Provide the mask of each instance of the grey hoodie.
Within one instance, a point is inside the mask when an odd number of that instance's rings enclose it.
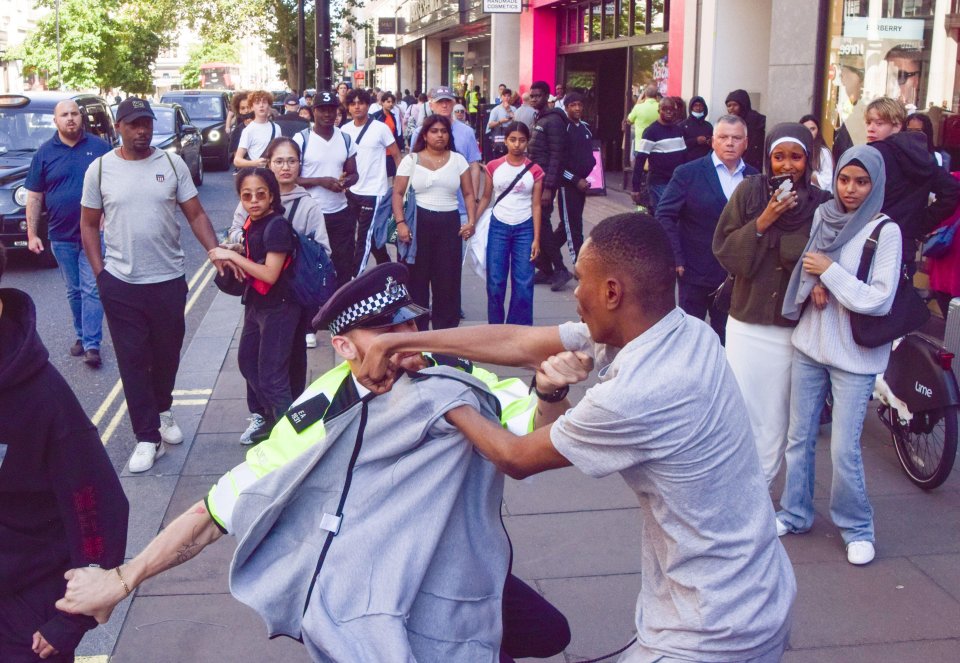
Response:
[[[323,247],[329,257],[331,253],[331,248],[323,214],[320,206],[302,186],[298,185],[290,192],[281,194],[281,201],[283,205],[285,216],[291,221],[294,228],[298,232],[312,238]],[[243,205],[239,203],[234,213],[232,223],[227,235],[229,243],[242,243],[242,229],[247,217]],[[300,199],[294,218],[290,219],[289,215],[294,201]]]
[[[503,477],[443,416],[461,404],[476,408],[490,420],[499,422],[499,404],[481,381],[461,371],[441,366],[400,378],[388,394],[367,396],[325,423],[326,436],[297,460],[271,473],[242,491],[232,514],[232,530],[240,540],[231,567],[230,586],[233,596],[256,610],[267,623],[269,636],[284,635],[302,639],[314,661],[347,663],[406,663],[433,661],[497,663],[502,635],[502,593],[509,563],[509,544],[500,519]]]

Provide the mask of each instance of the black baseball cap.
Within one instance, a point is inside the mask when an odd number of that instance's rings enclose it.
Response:
[[[155,120],[156,116],[153,112],[148,100],[132,97],[128,97],[119,104],[116,114],[116,122],[127,121],[131,121],[143,117],[149,117]]]
[[[409,271],[404,263],[385,263],[366,271],[355,279],[340,287],[330,298],[312,321],[313,328],[317,330],[325,328],[335,335],[359,328],[373,329],[391,326],[418,318],[429,313],[429,309],[415,304],[407,289]]]
[[[299,98],[296,94],[291,94],[286,97],[284,104],[287,105],[295,105],[299,106]]]
[[[325,90],[317,93],[313,100],[312,107],[327,106],[340,106],[340,101],[336,94],[330,91]]]

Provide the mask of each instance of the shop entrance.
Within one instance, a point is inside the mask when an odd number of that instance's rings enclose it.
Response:
[[[584,118],[592,128],[595,139],[601,141],[604,158],[604,169],[610,171],[618,171],[623,169],[623,131],[620,125],[627,111],[627,96],[629,89],[627,84],[629,48],[616,48],[563,55],[564,82],[566,91],[576,91],[585,95]]]

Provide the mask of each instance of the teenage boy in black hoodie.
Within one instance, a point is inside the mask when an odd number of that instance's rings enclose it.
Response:
[[[748,94],[745,90],[737,89],[727,95],[725,102],[728,113],[742,118],[746,123],[748,130],[748,147],[743,156],[744,162],[752,166],[759,171],[763,172],[766,116],[752,109],[752,104]]]
[[[938,165],[929,151],[925,135],[921,132],[901,131],[907,119],[904,107],[898,100],[887,97],[880,97],[870,102],[865,112],[867,141],[870,146],[876,148],[883,156],[886,172],[886,184],[882,212],[887,215],[900,227],[903,245],[903,262],[911,276],[916,272],[917,242],[955,211],[960,201],[960,184]],[[930,193],[934,195],[935,201],[930,204]]]
[[[26,293],[13,289],[0,289],[0,662],[24,663],[41,659],[59,662],[74,661],[73,652],[86,631],[98,626],[93,618],[59,612],[53,605],[65,592],[64,572],[70,568],[96,565],[110,569],[123,562],[127,532],[128,502],[98,434],[65,381],[48,360],[48,353],[37,333],[34,303]],[[5,264],[5,253],[0,243],[0,278]]]
[[[583,213],[587,192],[591,186],[587,179],[595,166],[592,142],[593,138],[588,124],[581,120],[584,98],[580,93],[572,92],[564,98],[564,109],[568,117],[567,136],[568,146],[565,165],[562,174],[563,183],[559,193],[559,213],[563,222],[556,230],[554,240],[558,246],[562,246],[568,239],[568,232],[574,256],[578,256],[583,242]],[[563,284],[555,285],[551,289],[558,290],[563,288]]]
[[[713,125],[705,119],[709,110],[703,96],[694,96],[689,103],[690,115],[680,123],[686,146],[686,161],[689,162],[709,155],[712,151]]]

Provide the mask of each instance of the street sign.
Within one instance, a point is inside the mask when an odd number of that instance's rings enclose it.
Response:
[[[390,47],[376,46],[375,55],[375,64],[379,66],[384,65],[388,66],[396,64],[396,52],[395,48]]]
[[[513,13],[518,14],[522,12],[523,6],[523,0],[482,0],[482,12],[487,13]]]

